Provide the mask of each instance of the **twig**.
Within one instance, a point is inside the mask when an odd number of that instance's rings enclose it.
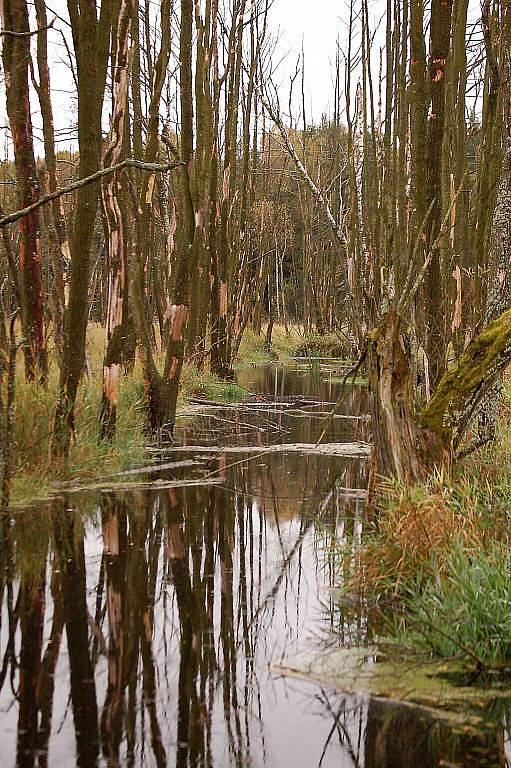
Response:
[[[470,444],[456,454],[456,462],[467,457],[487,444],[493,441],[493,437],[486,437],[477,439],[469,443]]]
[[[31,37],[41,32],[46,31],[52,28],[57,18],[56,16],[45,26],[32,31],[28,31],[18,32],[10,30],[0,30],[0,36],[7,36],[17,38]]]

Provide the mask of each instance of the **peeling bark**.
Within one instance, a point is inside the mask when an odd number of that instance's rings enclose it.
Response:
[[[111,174],[102,188],[102,198],[108,232],[109,262],[108,285],[108,300],[106,330],[106,348],[103,369],[103,386],[101,410],[101,426],[102,436],[111,439],[115,432],[117,406],[120,386],[120,369],[122,360],[123,344],[125,294],[127,290],[127,229],[125,220],[126,212],[122,210],[123,202],[119,179],[116,174]],[[128,72],[129,38],[135,4],[135,0],[123,0],[120,5],[113,62],[113,110],[109,141],[103,160],[104,167],[117,164],[122,159],[128,94]]]
[[[420,474],[420,466],[413,387],[413,382],[408,341],[401,329],[399,319],[394,311],[390,311],[382,319],[379,325],[373,332],[368,342],[367,360],[371,398],[371,421],[376,468],[378,473],[383,476],[393,476],[407,482],[416,481]]]

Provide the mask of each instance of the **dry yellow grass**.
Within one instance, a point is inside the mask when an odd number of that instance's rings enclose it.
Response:
[[[380,486],[378,500],[374,513],[374,531],[368,534],[353,559],[353,552],[347,553],[342,557],[344,569],[350,568],[349,587],[367,595],[399,594],[402,586],[412,579],[442,575],[455,545],[460,546],[467,552],[483,552],[488,550],[496,540],[509,542],[509,496],[511,489],[506,479],[501,486],[490,483],[484,474],[477,477],[462,476],[455,481],[440,473],[422,484],[408,488],[396,483],[388,482]]]

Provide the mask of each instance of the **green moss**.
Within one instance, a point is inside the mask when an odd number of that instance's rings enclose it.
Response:
[[[338,688],[348,694],[369,693],[376,697],[404,702],[428,709],[437,718],[446,720],[452,724],[459,722],[465,729],[471,727],[477,729],[484,721],[485,708],[496,699],[507,700],[511,695],[509,682],[499,685],[498,681],[480,687],[468,684],[464,681],[462,665],[455,661],[427,662],[396,647],[389,647],[382,644],[369,647],[347,648],[336,650],[316,651],[312,654],[307,652],[286,659],[277,667],[278,671],[308,679]]]
[[[440,438],[444,445],[449,446],[453,433],[463,428],[467,415],[471,409],[471,405],[483,386],[488,387],[494,379],[496,374],[509,362],[509,354],[511,346],[511,310],[508,310],[493,322],[469,344],[457,363],[450,367],[441,380],[422,415],[422,426]]]

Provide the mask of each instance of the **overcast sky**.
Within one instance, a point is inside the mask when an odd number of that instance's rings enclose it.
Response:
[[[332,96],[332,60],[335,60],[336,42],[339,35],[344,40],[346,36],[345,28],[346,8],[344,0],[275,0],[271,11],[272,27],[280,32],[279,51],[281,56],[288,55],[280,68],[282,87],[288,79],[290,74],[295,69],[296,58],[300,53],[303,41],[305,59],[307,108],[312,110],[313,117],[317,120],[328,107],[328,103]]]
[[[305,84],[307,119],[318,121],[322,114],[331,110],[332,88],[332,63],[335,58],[337,38],[346,43],[346,0],[274,0],[270,13],[270,26],[273,35],[279,37],[275,59],[281,62],[275,79],[282,96],[282,103],[286,105],[290,74],[294,72],[297,58],[300,54],[303,46],[305,54],[306,83]],[[60,31],[64,30],[69,38],[69,30],[63,22],[57,19],[54,28],[49,33],[49,52],[51,68],[53,101],[59,148],[69,148],[69,129],[76,121],[70,96],[73,86],[68,68],[58,61],[67,58]],[[67,0],[48,0],[48,18],[52,19],[52,10],[67,19]],[[38,102],[33,93],[32,104],[36,138],[40,137],[40,119]],[[6,124],[4,90],[0,87],[0,116],[2,124]],[[369,0],[373,8],[381,5],[382,0]],[[35,20],[32,13],[31,26],[35,28]]]

